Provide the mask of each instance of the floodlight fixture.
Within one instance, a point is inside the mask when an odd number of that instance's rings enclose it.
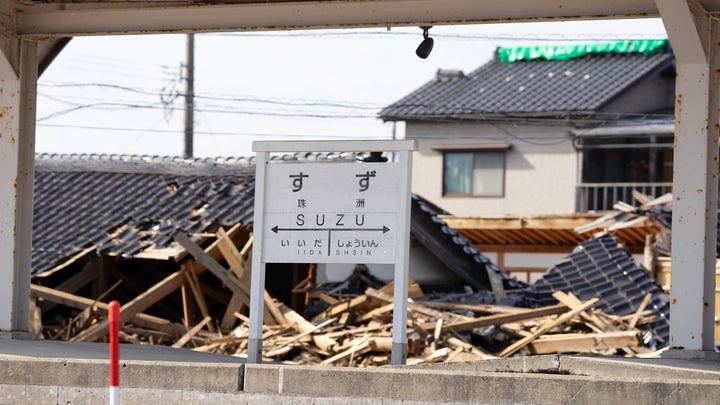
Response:
[[[423,40],[417,48],[416,51],[416,55],[422,59],[426,59],[431,52],[433,48],[434,42],[433,38],[429,37],[429,30],[433,26],[422,26],[420,27],[423,31]]]

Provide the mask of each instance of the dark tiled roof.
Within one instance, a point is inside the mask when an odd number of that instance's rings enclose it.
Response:
[[[597,112],[619,95],[648,75],[672,66],[674,62],[674,55],[670,51],[648,56],[637,54],[595,54],[563,61],[534,60],[505,63],[495,59],[467,75],[449,74],[439,71],[436,78],[381,111],[379,116],[386,120],[461,119],[473,119],[512,116],[541,117]]]
[[[76,254],[94,246],[101,253],[111,255],[133,256],[149,248],[165,248],[172,244],[175,233],[180,230],[192,233],[214,232],[220,226],[228,228],[238,223],[249,228],[253,225],[255,158],[195,158],[187,159],[175,157],[114,155],[67,155],[37,154],[36,160],[32,264],[33,275],[37,275],[54,267]],[[271,160],[322,161],[354,160],[364,155],[353,153],[297,153],[272,155]]]
[[[438,215],[447,215],[449,214],[418,195],[413,195],[411,205],[411,234],[453,272],[471,286],[479,290],[493,290],[488,275],[490,271],[500,277],[506,289],[514,289],[525,288],[527,285],[516,280],[509,278],[500,268],[484,255],[456,230],[448,226]]]
[[[663,348],[669,341],[669,332],[670,298],[647,272],[636,264],[628,251],[619,247],[617,239],[607,234],[600,237],[592,239],[579,244],[566,260],[549,269],[536,283],[522,292],[510,298],[507,303],[530,307],[550,305],[558,303],[551,295],[555,291],[571,292],[584,301],[596,297],[600,298],[597,308],[606,313],[622,316],[636,312],[647,293],[651,293],[651,299],[647,307],[657,317],[646,327],[649,334],[644,337],[648,344]]]
[[[238,223],[251,227],[253,219],[254,187],[254,168],[245,160],[193,160],[137,157],[59,156],[39,155],[36,160],[32,266],[33,274],[38,274],[55,266],[65,259],[89,247],[96,246],[98,251],[106,254],[132,256],[150,247],[167,247],[178,230],[195,233],[214,231],[218,226],[229,227]]]

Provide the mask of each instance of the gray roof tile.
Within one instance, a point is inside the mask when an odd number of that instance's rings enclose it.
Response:
[[[440,71],[438,77],[394,103],[384,108],[380,113],[380,117],[386,120],[461,119],[489,118],[499,116],[554,116],[560,114],[595,112],[650,74],[674,66],[674,55],[669,51],[649,56],[638,54],[595,54],[563,61],[536,60],[505,63],[495,59],[465,76],[457,75],[450,79]]]

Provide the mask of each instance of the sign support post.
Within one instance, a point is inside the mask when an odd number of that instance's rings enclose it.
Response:
[[[393,331],[391,365],[403,365],[407,360],[407,305],[409,270],[409,248],[412,151],[417,150],[416,142],[411,140],[364,140],[360,141],[285,141],[253,142],[253,149],[257,154],[253,233],[254,237],[250,299],[250,325],[247,362],[259,364],[262,360],[262,328],[264,308],[265,269],[266,263],[363,263],[394,264]],[[398,152],[399,160],[395,162],[343,161],[319,162],[271,160],[270,154],[280,152]]]
[[[405,244],[396,244],[398,261],[395,263],[394,272],[393,326],[392,341],[391,365],[405,365],[407,356],[407,313],[409,269],[409,242],[411,211],[411,183],[408,179],[402,183],[402,187],[399,191],[398,206],[399,229],[406,235]],[[412,151],[404,150],[399,152],[399,163],[405,170],[410,175],[412,167]]]

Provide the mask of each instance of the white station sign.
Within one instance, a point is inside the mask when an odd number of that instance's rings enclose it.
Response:
[[[265,202],[263,232],[263,263],[394,263],[397,259],[398,211],[408,197],[401,194],[401,169],[399,164],[390,162],[376,163],[353,162],[341,163],[272,163],[266,164]]]

